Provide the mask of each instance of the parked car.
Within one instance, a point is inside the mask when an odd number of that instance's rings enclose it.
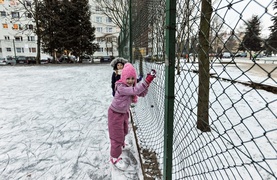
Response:
[[[11,66],[16,65],[16,58],[12,57],[7,56],[9,57],[6,58],[7,64],[8,65],[13,65]]]
[[[152,60],[156,61],[160,61],[163,60],[163,54],[156,54],[152,56]]]
[[[63,55],[58,59],[59,63],[74,63],[76,60],[75,56],[69,56]]]
[[[40,62],[41,60],[41,64],[43,64],[52,63],[53,59],[53,57],[49,55],[42,55],[41,58]]]
[[[113,56],[104,56],[100,58],[100,62],[103,63],[107,63],[111,62],[114,58]]]
[[[48,64],[49,62],[49,60],[47,59],[41,59],[40,62],[42,64]]]
[[[27,56],[26,58],[27,62],[27,64],[36,64],[36,57],[31,56]]]
[[[0,58],[0,65],[15,65],[16,63],[16,62],[15,58],[9,57],[5,57],[7,58]]]
[[[258,54],[254,54],[254,58],[260,58],[265,57],[265,55],[260,53]]]
[[[214,52],[210,52],[209,55],[209,57],[216,57],[217,54]]]
[[[240,52],[236,54],[235,53],[235,57],[247,57],[247,53],[245,52]]]
[[[222,57],[223,58],[231,58],[231,53],[229,52],[223,52]]]
[[[0,58],[0,65],[7,65],[7,63],[6,58]]]
[[[81,57],[80,55],[79,62],[82,63],[93,63],[93,58],[91,56],[87,55],[82,55]]]
[[[149,55],[144,56],[144,60],[148,62],[150,62],[152,58],[152,55],[148,54]]]
[[[28,62],[27,63],[27,58],[24,56],[18,56],[16,60],[16,63],[19,64],[27,64]]]
[[[100,63],[101,59],[102,58],[98,56],[94,56],[93,58],[93,62],[96,63]]]

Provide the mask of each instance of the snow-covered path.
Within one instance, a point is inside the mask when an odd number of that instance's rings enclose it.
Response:
[[[0,91],[1,95],[0,102],[0,179],[69,179],[110,179],[109,148],[109,141],[107,133],[107,109],[112,99],[110,85],[110,81],[112,69],[108,64],[94,64],[92,65],[81,65],[77,66],[63,65],[27,66],[0,67]]]

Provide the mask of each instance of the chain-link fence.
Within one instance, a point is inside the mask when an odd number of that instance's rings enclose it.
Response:
[[[139,72],[145,75],[152,68],[157,70],[157,77],[151,85],[147,97],[139,99],[139,103],[133,109],[133,114],[139,148],[142,159],[142,167],[145,179],[277,179],[277,173],[277,85],[276,81],[277,77],[276,35],[277,25],[276,7],[277,2],[272,0],[234,0],[230,1],[220,0],[211,2],[207,0],[184,0],[176,1],[176,6],[172,8],[171,1],[159,0],[132,0],[132,22],[130,26],[132,31],[131,45],[132,44],[133,59],[138,60],[135,64]],[[172,118],[168,117],[170,100],[174,100],[173,114]],[[168,31],[175,31],[175,36],[173,40],[167,37]],[[167,146],[172,134],[172,151]],[[169,16],[175,14],[176,22],[172,22]],[[173,97],[168,95],[171,90],[175,93]],[[174,49],[175,53],[170,55],[170,48]],[[169,70],[172,65],[174,69],[174,74]],[[166,162],[172,154],[171,163]],[[173,127],[171,132],[170,122],[173,122]],[[171,177],[165,172],[170,172]]]

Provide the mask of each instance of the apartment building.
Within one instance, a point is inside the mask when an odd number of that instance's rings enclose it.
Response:
[[[96,0],[90,0],[91,10],[91,19],[92,25],[96,28],[95,33],[96,38],[95,43],[98,43],[100,48],[94,53],[94,56],[118,56],[118,38],[120,31],[120,29],[113,23],[111,19],[104,14],[101,8],[95,1]]]
[[[33,32],[34,27],[34,23],[31,14],[27,12],[19,2],[18,0],[0,0],[0,24],[1,22],[0,31],[0,57],[15,56],[36,56],[37,53],[36,36]],[[28,3],[27,5],[31,5],[26,0],[25,3]]]
[[[1,22],[0,31],[0,57],[15,56],[36,56],[37,50],[37,46],[36,42],[37,38],[35,33],[33,32],[34,26],[34,22],[31,14],[26,11],[21,3],[17,0],[0,0],[0,24]],[[98,43],[100,48],[94,54],[94,56],[118,56],[118,49],[117,51],[118,44],[117,40],[120,30],[116,25],[114,25],[110,18],[104,15],[104,14],[99,6],[95,5],[96,3],[92,0],[90,0],[91,10],[91,20],[92,24],[96,29],[95,33],[96,37],[95,43]],[[30,1],[20,1],[28,4],[25,5],[31,5]],[[41,55],[44,56],[43,52]]]

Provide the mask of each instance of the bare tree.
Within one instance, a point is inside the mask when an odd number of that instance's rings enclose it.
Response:
[[[104,15],[108,17],[116,26],[120,28],[120,29],[123,33],[125,37],[123,38],[125,39],[128,33],[128,28],[129,8],[129,1],[127,0],[116,0],[112,1],[108,0],[94,0],[96,6],[95,8],[96,12],[100,12]],[[102,36],[99,38],[104,38],[106,45],[106,49],[108,50],[107,44],[111,44],[112,48],[115,46],[119,46],[116,44],[119,42],[113,40],[112,42],[109,41],[110,39],[115,39],[115,33],[111,34],[112,33],[107,33]]]
[[[108,0],[94,0],[96,5],[101,9],[102,13],[111,19],[113,23],[115,23],[120,29],[124,29],[126,27],[127,23],[126,21],[128,17],[129,7],[128,0],[116,0],[112,1]]]
[[[18,0],[18,1],[22,6],[26,12],[25,13],[25,14],[29,13],[32,18],[32,22],[33,20],[35,24],[34,30],[34,34],[35,32],[37,36],[37,49],[36,64],[40,64],[41,45],[41,28],[39,26],[40,13],[36,13],[38,12],[39,4],[42,1],[38,0],[29,1],[27,0]]]
[[[188,56],[191,45],[190,44],[190,40],[191,36],[194,37],[198,32],[198,28],[194,28],[191,24],[195,24],[196,21],[200,21],[200,10],[196,8],[201,5],[200,4],[200,0],[193,1],[185,0],[179,0],[178,3],[177,10],[176,8],[177,14],[177,29],[176,33],[177,57],[177,74],[181,73],[180,72],[180,60],[184,52],[186,55],[187,61],[189,61],[189,56]],[[193,19],[191,19],[193,13],[195,14]]]
[[[223,25],[223,22],[221,18],[218,14],[215,14],[213,17],[211,24],[211,26],[210,30],[211,30],[210,34],[211,48],[214,53],[215,51],[218,56],[220,54],[222,50],[224,45],[222,44],[224,43],[222,38],[223,34],[224,34],[222,29]]]

